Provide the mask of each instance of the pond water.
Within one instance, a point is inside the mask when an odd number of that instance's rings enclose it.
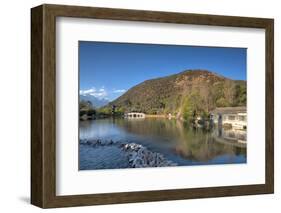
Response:
[[[194,165],[222,164],[241,163],[246,163],[246,130],[221,129],[215,128],[211,131],[207,131],[201,128],[195,129],[176,119],[155,118],[135,119],[111,119],[100,119],[96,120],[80,121],[80,139],[96,140],[97,139],[118,141],[128,143],[135,143],[140,144],[146,147],[151,151],[161,153],[165,158],[174,162],[179,166]],[[84,147],[79,146],[79,166],[81,170],[90,169],[126,168],[128,166],[118,150],[96,147]]]

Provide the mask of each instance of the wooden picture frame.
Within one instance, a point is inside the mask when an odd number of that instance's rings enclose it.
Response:
[[[262,194],[273,193],[274,189],[274,23],[273,19],[240,17],[211,15],[206,15],[148,11],[72,6],[54,5],[45,4],[31,9],[31,126],[31,204],[44,208],[122,203],[155,201],[228,196]],[[153,22],[218,26],[223,26],[257,28],[265,29],[266,39],[266,74],[266,139],[266,152],[265,184],[200,188],[131,192],[60,196],[56,196],[56,78],[56,17],[91,18],[102,19]]]

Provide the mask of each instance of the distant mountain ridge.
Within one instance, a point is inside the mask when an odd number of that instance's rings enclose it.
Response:
[[[93,107],[98,108],[102,107],[108,104],[109,102],[109,100],[102,98],[96,98],[96,97],[89,94],[85,95],[80,95],[80,101],[90,101]]]
[[[120,108],[124,111],[137,111],[152,114],[175,113],[181,113],[187,102],[194,107],[201,108],[205,111],[209,111],[217,107],[232,106],[246,106],[246,81],[240,80],[232,80],[230,79],[207,70],[186,70],[179,73],[164,77],[148,80],[145,81],[133,87],[121,96],[108,104],[107,106],[115,105],[115,106]]]

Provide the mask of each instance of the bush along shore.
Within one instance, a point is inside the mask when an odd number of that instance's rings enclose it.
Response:
[[[103,140],[103,141],[99,139],[95,140],[87,140],[83,139],[85,140],[80,140],[80,145],[90,146],[92,147],[113,146],[118,147],[126,157],[128,161],[129,168],[137,168],[154,167],[158,167],[177,166],[177,164],[167,159],[161,154],[156,152],[152,152],[142,145],[134,143],[126,143],[118,141],[108,140]]]

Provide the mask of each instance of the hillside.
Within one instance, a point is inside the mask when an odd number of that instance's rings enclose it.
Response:
[[[149,114],[164,114],[171,113],[175,115],[177,114],[181,114],[187,111],[208,112],[216,107],[235,106],[246,106],[246,81],[235,81],[205,70],[187,70],[177,74],[155,79],[147,80],[131,88],[124,94],[109,104],[107,107],[116,106],[119,111],[137,111]]]

